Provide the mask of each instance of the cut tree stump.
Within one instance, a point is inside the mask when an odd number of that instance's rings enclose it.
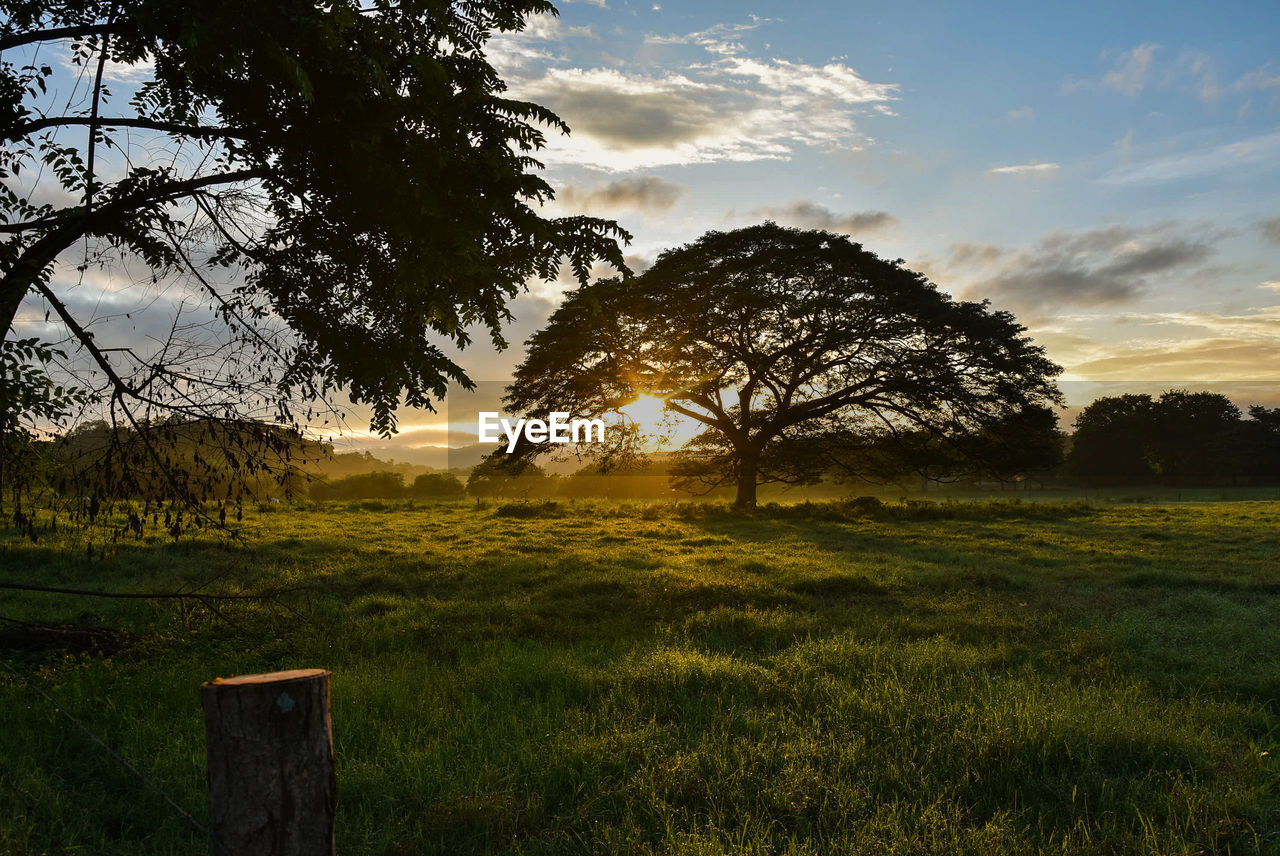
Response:
[[[201,699],[207,733],[210,847],[211,856],[324,856],[334,854],[334,818],[336,795],[329,702],[329,671],[320,669],[306,669],[219,679],[201,685]]]

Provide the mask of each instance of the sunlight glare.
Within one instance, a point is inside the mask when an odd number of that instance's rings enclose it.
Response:
[[[619,412],[635,422],[644,433],[649,434],[660,433],[663,429],[663,419],[667,415],[665,399],[649,394],[641,394],[632,402],[619,408]]]

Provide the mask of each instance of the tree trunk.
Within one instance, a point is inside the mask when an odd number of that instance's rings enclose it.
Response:
[[[318,668],[239,677],[207,683],[200,688],[207,732],[210,842],[210,856],[317,856],[334,853],[334,817],[336,794],[329,710],[329,672]]]
[[[756,454],[743,454],[739,462],[738,472],[737,493],[734,505],[738,508],[755,508],[757,503],[757,489],[758,461]]]

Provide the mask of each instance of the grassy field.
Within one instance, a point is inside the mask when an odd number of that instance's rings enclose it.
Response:
[[[316,665],[333,669],[333,715],[340,790],[338,844],[341,854],[1280,853],[1280,763],[1280,502],[1166,505],[924,504],[790,506],[739,516],[719,507],[606,504],[386,507],[378,503],[253,515],[246,545],[162,538],[91,546],[80,531],[48,533],[35,545],[8,534],[0,547],[0,579],[119,591],[166,590],[205,582],[219,592],[301,585],[280,604],[235,606],[222,618],[170,604],[0,592],[0,616],[108,628],[92,647],[8,630],[3,658],[202,820],[206,811],[198,684],[215,676]],[[0,670],[0,853],[191,854],[208,847],[174,810],[10,674]]]

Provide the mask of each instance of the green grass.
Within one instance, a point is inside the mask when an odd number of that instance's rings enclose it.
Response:
[[[338,851],[347,854],[1280,853],[1276,725],[1280,722],[1280,502],[1149,505],[889,504],[778,506],[747,517],[704,505],[569,504],[289,509],[254,517],[246,546],[161,539],[86,545],[84,532],[46,533],[37,545],[8,536],[0,548],[0,579],[123,591],[169,589],[211,580],[220,592],[305,585],[283,604],[231,607],[226,619],[168,604],[0,592],[0,616],[109,628],[88,651],[8,634],[5,658],[197,816],[206,814],[198,684],[219,675],[315,666],[331,668],[339,788]],[[202,854],[208,847],[174,811],[9,674],[0,671],[0,853]]]

